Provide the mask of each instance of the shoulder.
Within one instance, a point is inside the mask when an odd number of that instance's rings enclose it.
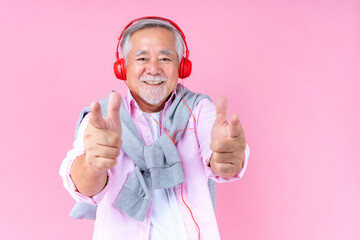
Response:
[[[204,113],[216,111],[216,108],[213,102],[208,98],[204,98],[200,100],[194,108],[193,111],[194,114],[199,115]]]

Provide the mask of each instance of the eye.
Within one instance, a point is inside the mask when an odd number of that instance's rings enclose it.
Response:
[[[140,61],[147,61],[147,59],[143,57],[142,58],[138,58],[135,60]]]
[[[167,62],[167,61],[171,61],[171,59],[167,58],[161,58],[160,61]]]

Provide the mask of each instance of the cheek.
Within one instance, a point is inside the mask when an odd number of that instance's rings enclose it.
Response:
[[[138,84],[139,75],[140,69],[138,67],[129,64],[127,67],[127,81],[129,88],[131,88],[132,91],[136,91]]]
[[[168,72],[169,76],[169,77],[174,78],[178,78],[178,68],[177,66],[173,66],[169,68],[167,72]]]
[[[129,66],[130,68],[128,72],[130,72],[133,76],[137,76],[141,75],[144,71],[145,68],[142,66],[136,65],[133,65]]]

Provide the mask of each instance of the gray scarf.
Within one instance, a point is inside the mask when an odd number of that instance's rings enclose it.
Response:
[[[152,189],[163,189],[173,187],[184,182],[184,176],[180,158],[176,147],[167,134],[162,134],[152,145],[146,146],[131,117],[125,108],[122,103],[120,111],[120,115],[122,127],[122,136],[123,142],[122,149],[137,165],[126,181],[123,188],[113,204],[119,209],[136,220],[143,221],[148,210],[152,197]],[[189,110],[182,100],[182,85],[178,84],[176,88],[176,96],[169,109],[166,114],[163,126],[172,137],[176,130],[185,129],[191,115]],[[95,219],[96,215],[96,207],[86,203],[77,203],[69,216],[77,218],[86,218]],[[210,99],[208,96],[194,93],[184,87],[184,94],[185,100],[191,110],[195,107],[201,99],[206,98]],[[102,116],[107,116],[107,108],[109,97],[99,101],[102,111]],[[215,183],[209,179],[209,187],[213,202],[214,204]],[[79,119],[77,129],[85,115],[91,110],[87,108],[82,111]],[[173,141],[177,142],[184,131],[177,131]]]

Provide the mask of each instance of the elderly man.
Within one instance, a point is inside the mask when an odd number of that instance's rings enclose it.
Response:
[[[147,17],[132,21],[124,30],[120,37],[119,41],[124,59],[118,59],[114,66],[116,77],[126,80],[129,90],[125,97],[114,91],[109,97],[91,104],[90,108],[84,109],[80,115],[73,149],[69,151],[61,166],[60,173],[63,178],[65,187],[78,202],[70,215],[79,218],[90,218],[95,219],[93,239],[109,240],[114,239],[167,239],[220,239],[214,211],[214,182],[226,182],[239,179],[245,171],[249,152],[238,116],[234,113],[228,123],[226,119],[227,111],[226,98],[220,96],[215,107],[208,96],[191,92],[178,83],[178,78],[184,78],[190,75],[191,67],[184,35],[179,27],[171,20],[155,17]]]

